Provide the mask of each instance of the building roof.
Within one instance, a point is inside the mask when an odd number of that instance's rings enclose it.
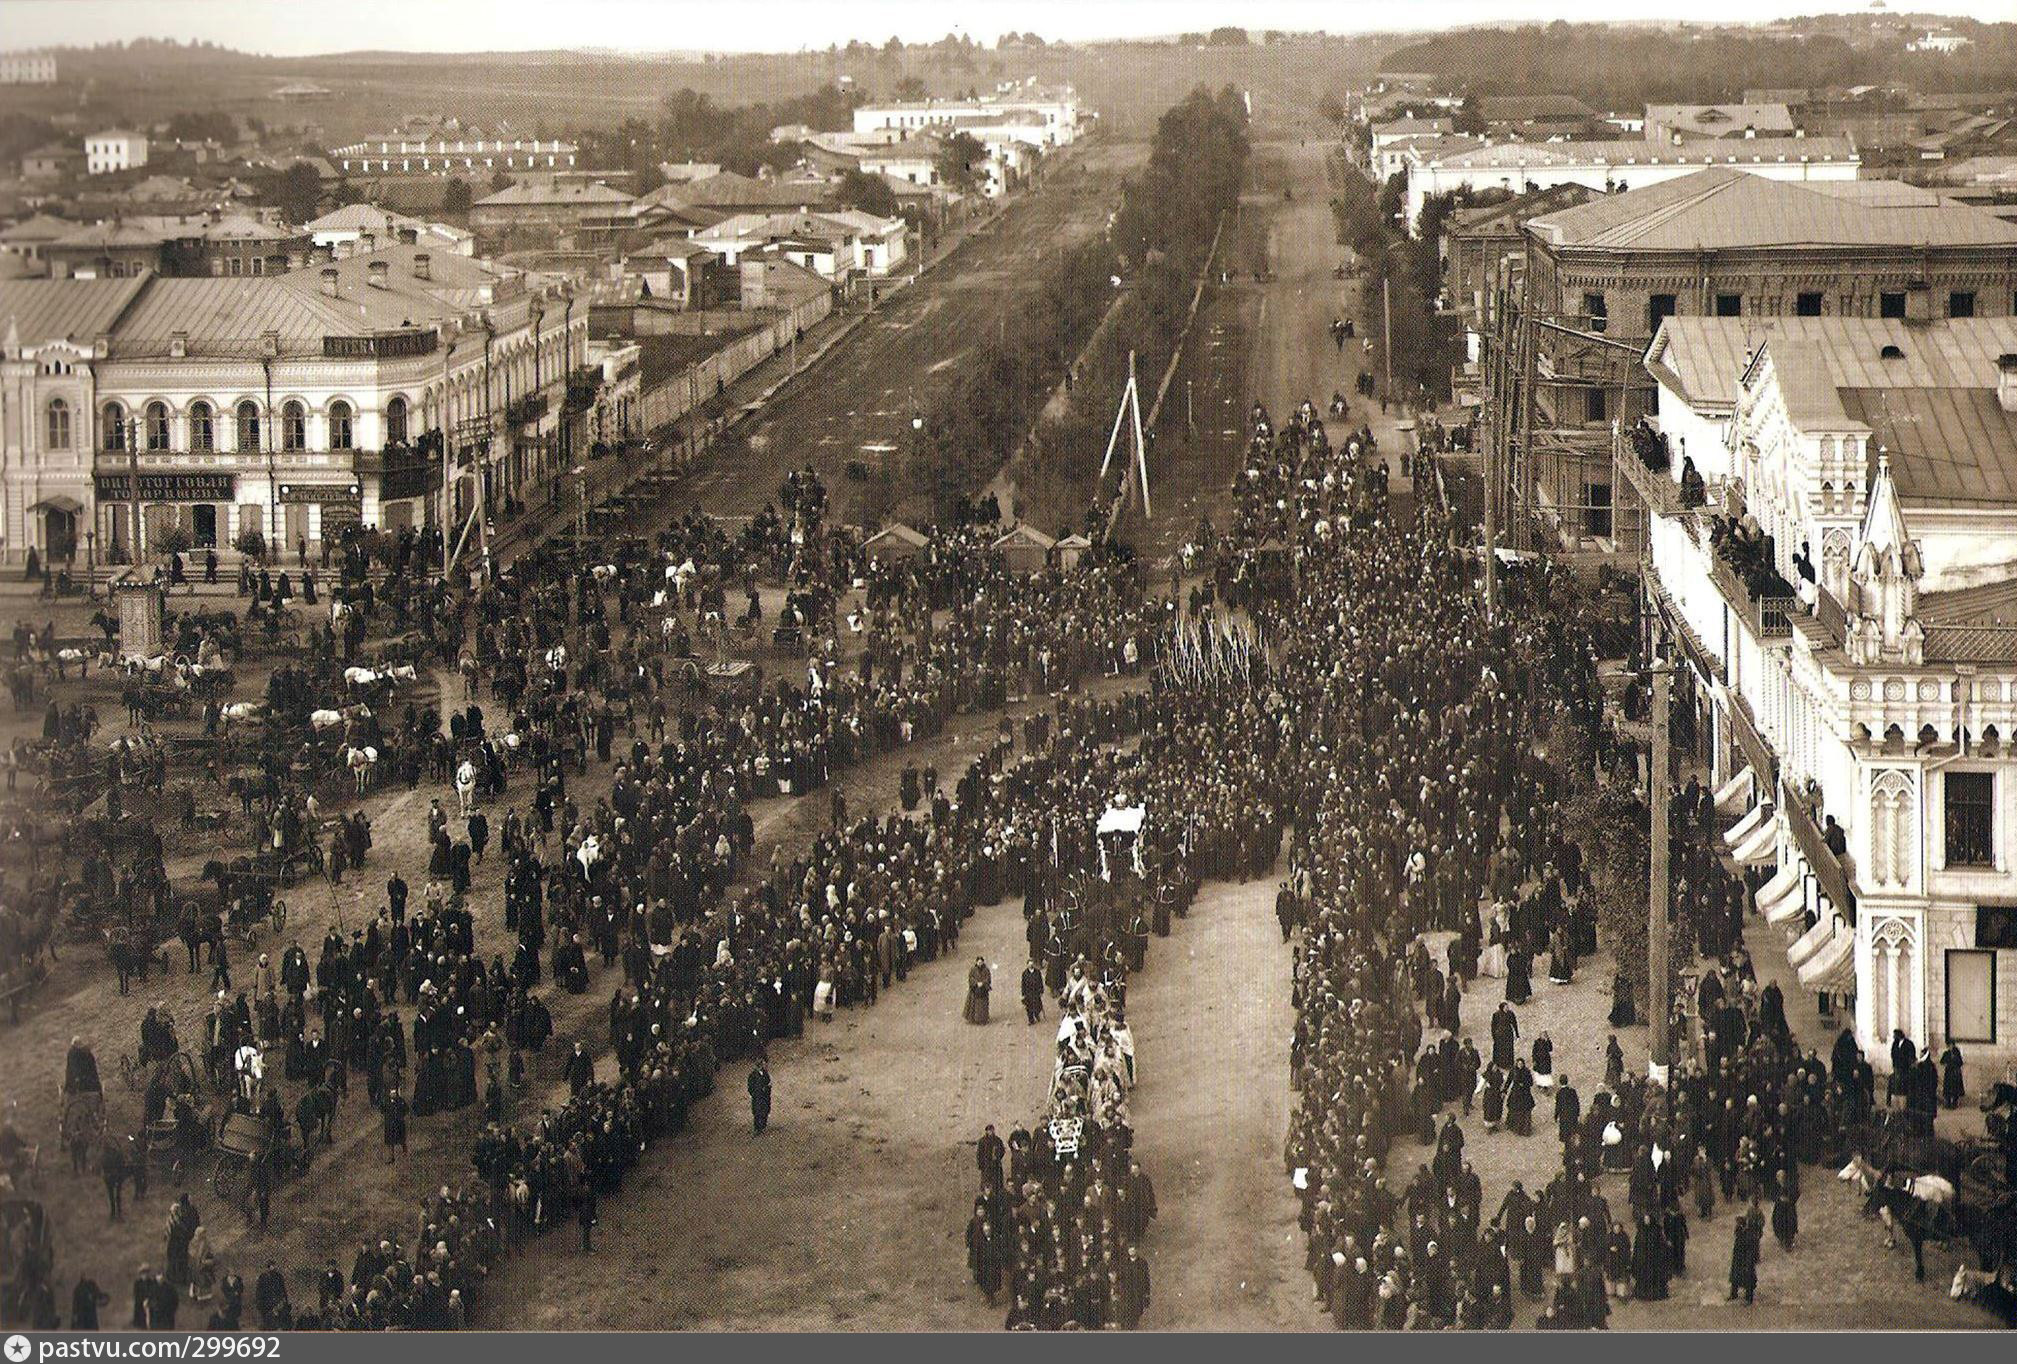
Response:
[[[115,127],[89,135],[88,140],[99,140],[115,138],[135,138],[144,137],[144,135],[129,129]]]
[[[11,334],[23,345],[36,345],[48,341],[65,339],[87,345],[97,337],[107,335],[151,277],[143,276],[121,279],[95,280],[0,280],[0,334]]]
[[[1729,104],[1648,104],[1644,118],[1649,127],[1657,123],[1667,131],[1708,138],[1743,137],[1747,128],[1756,130],[1760,134],[1771,132],[1792,132],[1796,123],[1784,102],[1741,102]]]
[[[1985,388],[1844,388],[1839,394],[1845,411],[1871,428],[1875,445],[1888,452],[1899,495],[1906,501],[1933,505],[2017,506],[2017,414],[2001,408],[1992,377]]]
[[[549,183],[516,183],[476,201],[474,207],[548,206],[555,205],[604,205],[615,207],[633,203],[635,197],[598,182],[556,181]]]
[[[2017,246],[2017,227],[1987,212],[1929,195],[1924,199],[1902,193],[1886,198],[1860,193],[1853,197],[1821,190],[1817,185],[1772,180],[1728,167],[1720,167],[1603,198],[1531,221],[1526,230],[1554,246],[1648,251],[1763,248],[1795,250],[1817,246],[1896,247]]]
[[[734,238],[759,238],[773,241],[791,239],[813,242],[829,242],[850,237],[879,236],[904,230],[901,219],[884,219],[854,209],[784,214],[742,214],[729,218],[697,235],[698,240],[722,240]]]
[[[68,160],[81,159],[84,154],[82,150],[68,143],[51,142],[24,153],[24,159],[61,159]]]
[[[1027,546],[1047,551],[1056,545],[1056,540],[1026,522],[1019,522],[994,540],[991,548],[1000,549]]]
[[[1842,388],[1995,388],[1998,356],[2017,351],[2017,317],[1955,319],[1916,326],[1897,319],[1781,316],[1734,318],[1675,316],[1665,319],[1647,350],[1646,369],[1695,408],[1723,412],[1734,406],[1739,382],[1758,347],[1771,340],[1777,355],[1781,338],[1810,345],[1825,360],[1832,381]],[[1897,348],[1899,356],[1884,358],[1886,347]]]
[[[928,542],[925,536],[907,524],[895,521],[864,540],[864,549],[873,548],[880,544],[889,543],[899,544],[912,549],[924,548]]]
[[[717,254],[694,240],[683,237],[663,237],[626,253],[626,259],[691,259],[697,257],[711,257]]]
[[[1445,117],[1422,118],[1416,117],[1405,117],[1397,120],[1372,124],[1370,130],[1374,136],[1390,136],[1399,137],[1445,133],[1451,132],[1454,127],[1452,119]]]
[[[38,213],[33,216],[0,231],[0,243],[21,243],[38,244],[57,240],[77,229],[78,224],[47,213]]]
[[[1451,237],[1480,237],[1517,236],[1520,225],[1532,218],[1584,203],[1599,195],[1599,191],[1577,183],[1566,183],[1515,195],[1498,203],[1456,210],[1446,222],[1445,235]]]
[[[1861,163],[1851,142],[1838,138],[1804,137],[1687,143],[1677,146],[1628,139],[1493,143],[1433,159],[1432,164],[1442,169],[1492,169],[1527,170],[1554,167],[1600,167],[1612,169],[1628,180],[1633,167],[1696,166],[1737,170],[1751,164]]]
[[[727,171],[718,174],[668,187],[672,192],[663,201],[671,204],[712,208],[751,209],[793,208],[820,201],[824,197],[825,189],[808,184],[800,186],[783,186]]]

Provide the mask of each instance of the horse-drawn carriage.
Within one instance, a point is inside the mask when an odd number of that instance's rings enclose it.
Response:
[[[264,1165],[279,1179],[297,1172],[305,1165],[305,1151],[283,1138],[277,1139],[269,1126],[256,1115],[234,1111],[225,1117],[218,1131],[215,1143],[216,1158],[209,1181],[217,1194],[235,1204],[244,1196],[254,1166]]]

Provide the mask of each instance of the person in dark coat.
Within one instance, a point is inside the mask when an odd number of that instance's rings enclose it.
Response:
[[[388,1163],[394,1163],[398,1153],[407,1149],[407,1119],[411,1108],[396,1085],[389,1089],[382,1105],[382,1138],[388,1152]]]
[[[748,1076],[747,1086],[750,1102],[754,1134],[760,1134],[766,1129],[772,1106],[772,1081],[764,1057],[759,1054]]]
[[[1942,1076],[1942,1100],[1945,1107],[1953,1110],[1965,1095],[1963,1056],[1957,1044],[1950,1040],[1940,1057],[1940,1064]]]
[[[990,1123],[977,1143],[976,1161],[984,1188],[991,1189],[1000,1188],[1002,1179],[1002,1162],[1006,1154],[1006,1146],[998,1135],[994,1126]]]
[[[1757,1273],[1764,1230],[1764,1219],[1757,1201],[1753,1199],[1747,1209],[1739,1215],[1734,1231],[1729,1274],[1729,1298],[1734,1301],[1741,1292],[1747,1305],[1754,1302],[1757,1283]]]
[[[109,1304],[110,1298],[88,1274],[79,1278],[72,1295],[70,1329],[74,1331],[95,1331],[99,1329],[99,1309]]]
[[[1044,982],[1042,968],[1036,958],[1032,957],[1024,969],[1021,979],[1021,995],[1028,1023],[1033,1024],[1041,1020],[1043,1016]]]
[[[1663,1225],[1664,1218],[1655,1213],[1648,1213],[1641,1216],[1633,1250],[1632,1271],[1635,1298],[1644,1301],[1661,1301],[1667,1298],[1671,1274],[1669,1253]]]
[[[1793,1252],[1798,1232],[1797,1196],[1790,1190],[1784,1176],[1775,1179],[1774,1200],[1771,1217],[1773,1235],[1785,1252]]]

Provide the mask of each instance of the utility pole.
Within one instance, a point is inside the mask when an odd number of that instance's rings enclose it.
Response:
[[[1666,1076],[1672,1063],[1672,1040],[1668,1029],[1671,1006],[1668,953],[1669,850],[1669,730],[1672,668],[1656,654],[1650,670],[1653,682],[1652,732],[1649,783],[1651,833],[1648,938],[1648,1006],[1651,1030],[1650,1060],[1656,1074]]]
[[[1495,432],[1485,431],[1483,445],[1483,475],[1484,487],[1483,510],[1485,615],[1488,626],[1496,623],[1498,591],[1496,556],[1497,540],[1497,517],[1496,513],[1498,456]]]
[[[1383,392],[1389,403],[1393,400],[1391,314],[1391,276],[1383,267],[1382,278],[1383,304],[1383,353],[1385,386]]]

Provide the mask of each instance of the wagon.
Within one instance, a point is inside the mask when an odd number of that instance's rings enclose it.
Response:
[[[226,1117],[216,1139],[216,1160],[211,1177],[211,1186],[217,1194],[235,1204],[245,1193],[254,1165],[261,1162],[271,1163],[282,1176],[296,1169],[298,1156],[293,1147],[285,1144],[276,1145],[266,1124],[254,1115],[234,1112]]]

